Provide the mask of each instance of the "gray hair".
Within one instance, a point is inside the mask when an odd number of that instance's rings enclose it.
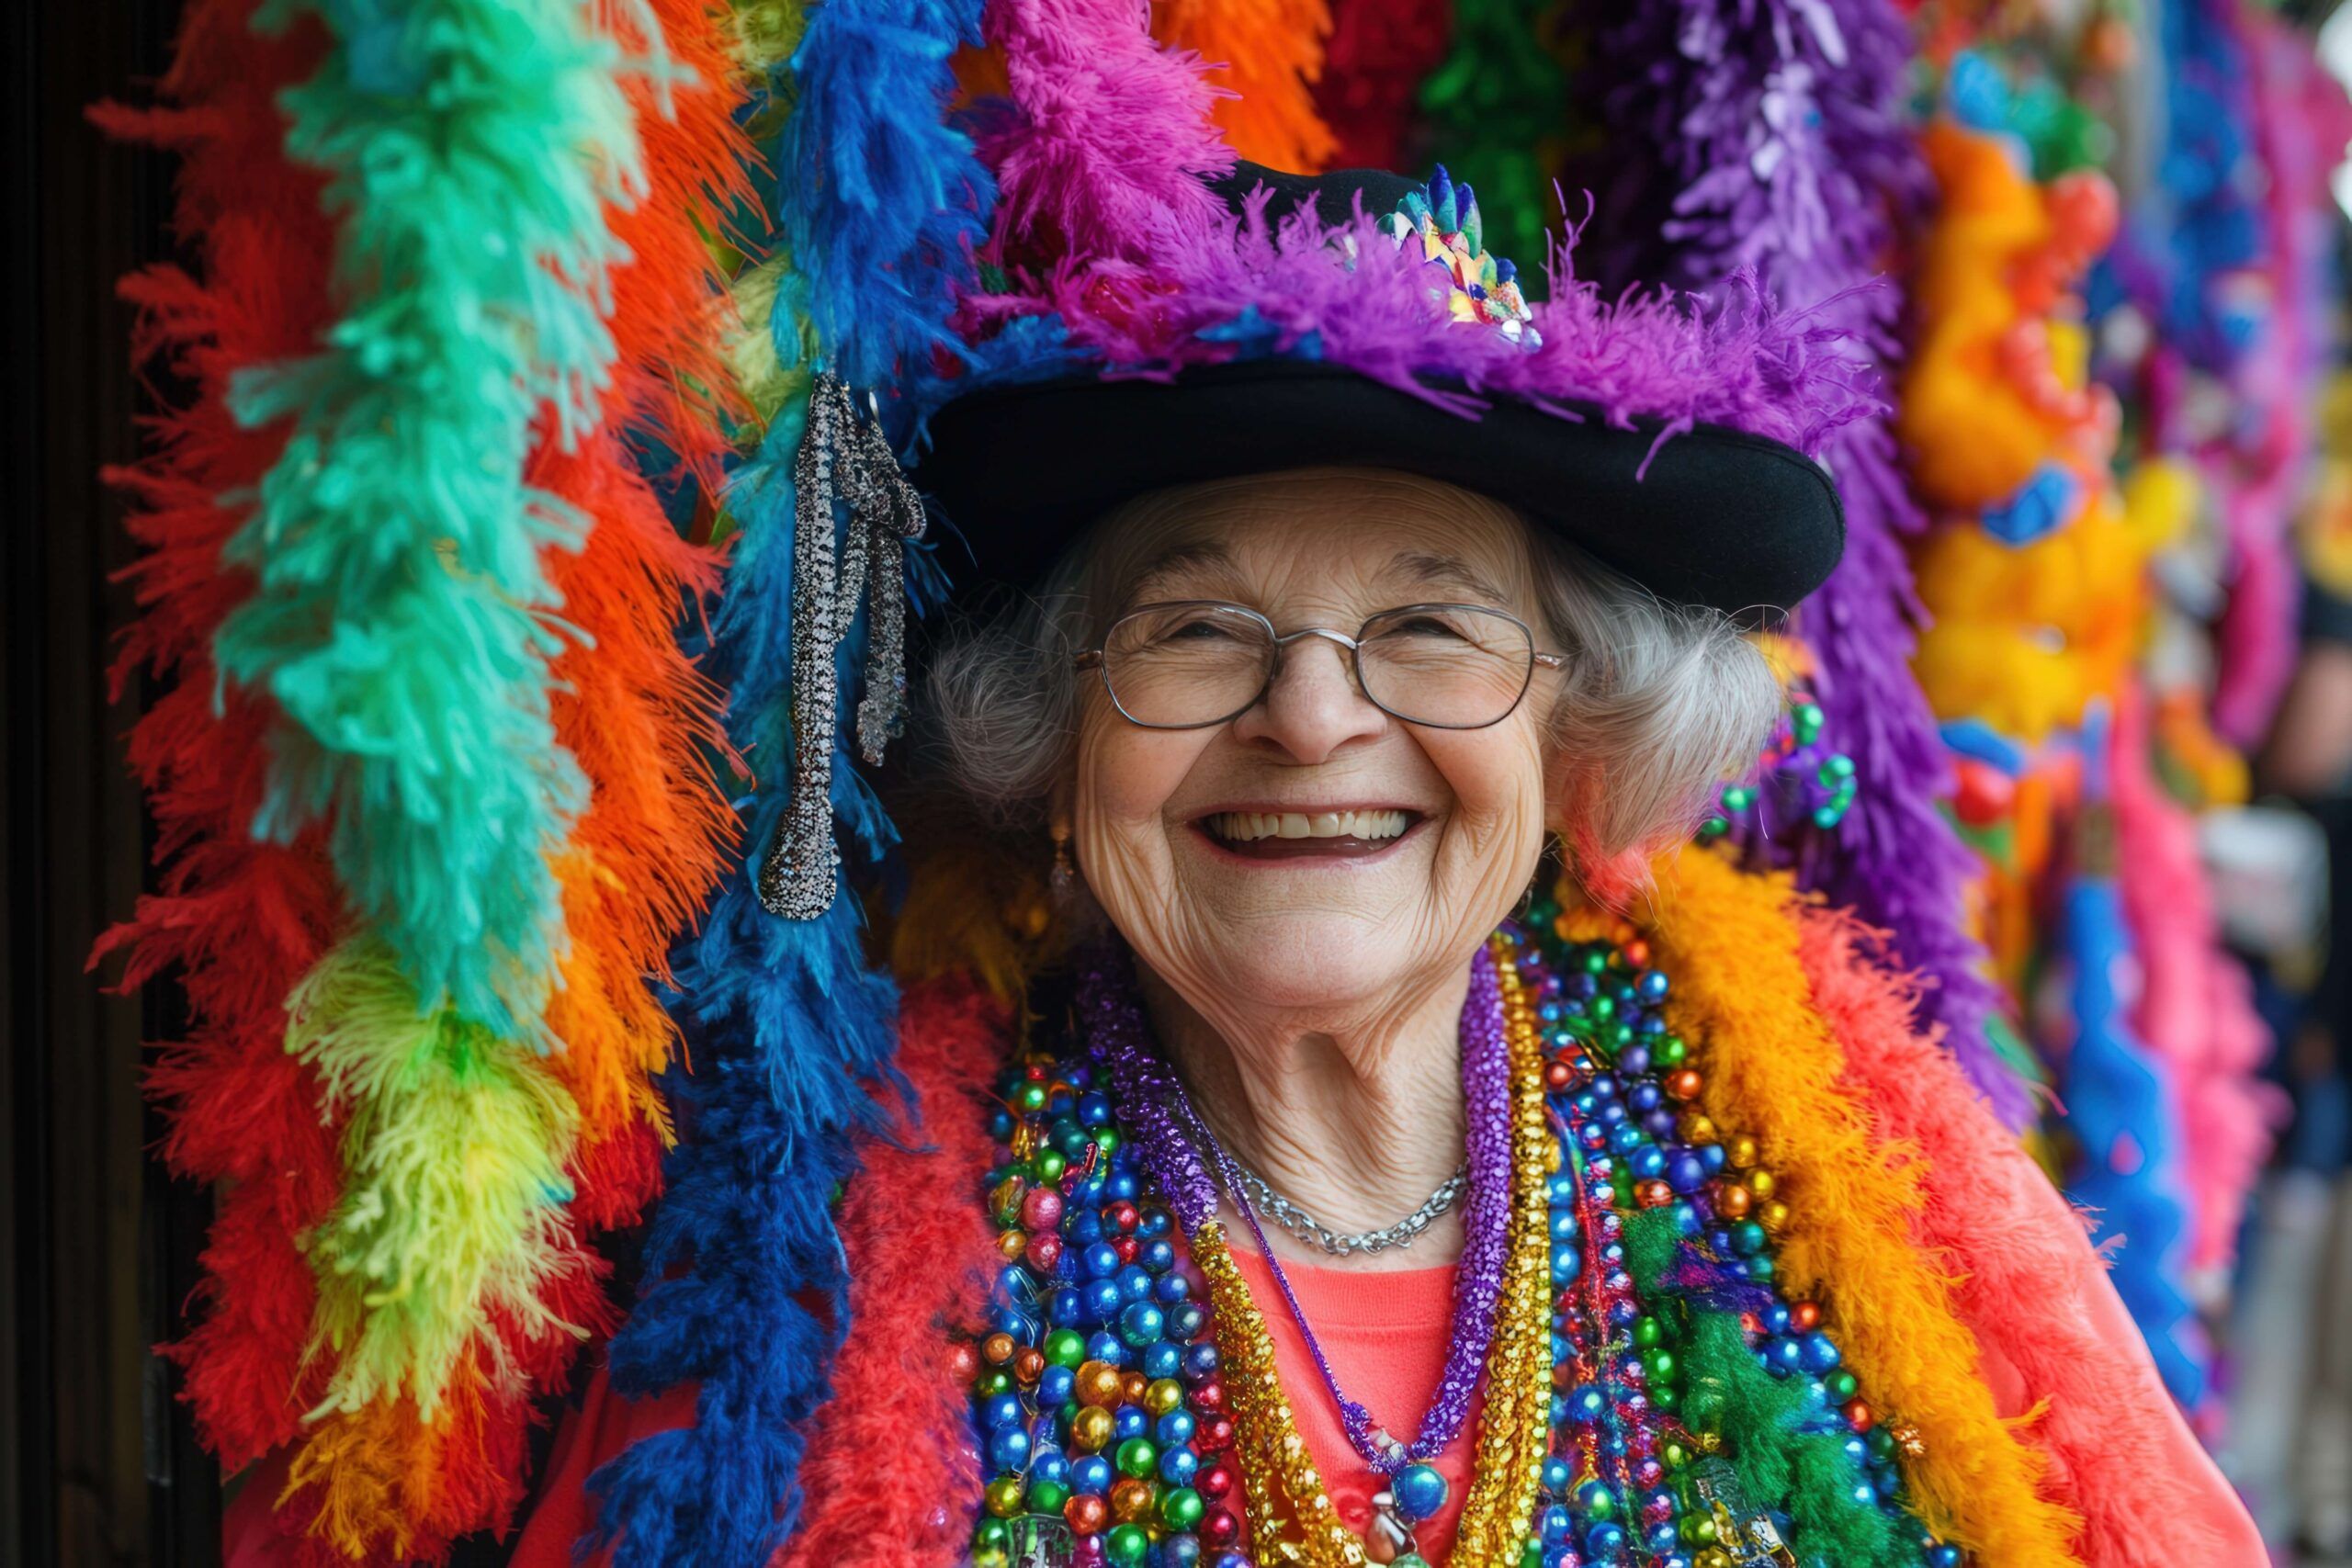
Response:
[[[1573,818],[1572,853],[1611,856],[1664,847],[1688,834],[1723,781],[1751,772],[1780,705],[1779,686],[1765,659],[1720,611],[1664,601],[1576,547],[1520,519],[1543,623],[1568,660],[1550,718],[1551,762],[1566,784],[1555,795]],[[1012,831],[1041,828],[1048,796],[1071,760],[1083,673],[1072,668],[1073,654],[1095,644],[1120,606],[1137,563],[1138,521],[1182,507],[1184,492],[1159,491],[1109,514],[1069,548],[1033,592],[955,619],[933,650],[922,706],[927,745],[991,824]]]

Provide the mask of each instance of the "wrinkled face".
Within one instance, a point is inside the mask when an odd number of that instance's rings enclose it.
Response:
[[[1366,699],[1341,644],[1313,637],[1288,643],[1265,697],[1227,722],[1193,729],[1143,728],[1123,717],[1097,679],[1086,677],[1073,778],[1062,798],[1080,869],[1094,897],[1148,965],[1212,1021],[1237,1008],[1373,1013],[1463,974],[1476,945],[1514,906],[1534,872],[1545,823],[1545,718],[1559,678],[1539,665],[1522,700],[1501,720],[1480,729],[1446,729],[1405,723]],[[1139,605],[1193,600],[1226,601],[1261,613],[1281,635],[1317,626],[1353,637],[1379,611],[1435,601],[1506,609],[1534,628],[1533,647],[1557,652],[1533,601],[1525,527],[1508,511],[1437,481],[1354,470],[1314,470],[1226,482],[1132,523],[1104,546],[1113,588],[1101,624]],[[1457,627],[1414,622],[1396,628],[1392,670],[1447,660]],[[1180,633],[1214,649],[1227,632],[1209,626]]]

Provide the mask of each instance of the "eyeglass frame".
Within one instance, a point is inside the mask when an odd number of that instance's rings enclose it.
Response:
[[[1289,645],[1308,637],[1321,637],[1346,649],[1354,686],[1364,700],[1396,721],[1419,728],[1472,732],[1499,725],[1518,710],[1532,683],[1535,669],[1565,669],[1568,657],[1538,649],[1532,626],[1520,616],[1496,606],[1458,602],[1416,603],[1386,608],[1365,616],[1355,637],[1326,627],[1305,627],[1289,634],[1279,633],[1268,616],[1245,605],[1217,600],[1182,600],[1146,604],[1125,612],[1106,628],[1103,644],[1077,652],[1072,659],[1072,670],[1097,670],[1105,694],[1123,718],[1138,728],[1170,732],[1204,728],[1231,722],[1264,700],[1282,672],[1283,655]],[[1415,611],[1466,611],[1495,616],[1517,626],[1526,637],[1530,654],[1521,687],[1508,706],[1493,718],[1477,724],[1450,725],[1406,717],[1373,695],[1363,676],[1361,634],[1375,621]],[[1199,608],[1236,612],[1255,621],[1266,630],[1274,655],[1261,686],[1248,701],[1221,716],[1185,724],[1155,724],[1136,718],[1124,705],[1111,682],[1106,658],[1108,637],[1125,621],[1151,612]]]

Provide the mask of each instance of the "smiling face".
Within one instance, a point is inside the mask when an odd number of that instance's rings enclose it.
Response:
[[[1523,701],[1488,728],[1448,730],[1405,723],[1369,701],[1354,682],[1346,648],[1323,637],[1289,641],[1265,697],[1227,722],[1193,729],[1144,728],[1122,716],[1098,680],[1087,683],[1072,773],[1060,798],[1087,887],[1147,965],[1207,1019],[1231,1018],[1236,1010],[1362,1015],[1411,1005],[1461,978],[1477,944],[1515,905],[1535,870],[1545,822],[1545,729],[1556,676],[1539,666]],[[1431,602],[1492,606],[1534,626],[1537,649],[1553,647],[1539,620],[1524,526],[1505,509],[1437,481],[1358,471],[1319,470],[1227,481],[1148,502],[1119,523],[1099,564],[1104,625],[1139,605],[1221,600],[1259,613],[1284,636],[1313,626],[1353,637],[1378,612]],[[1388,646],[1408,661],[1446,658],[1459,626],[1417,617]],[[1185,649],[1227,635],[1213,627],[1180,629]]]

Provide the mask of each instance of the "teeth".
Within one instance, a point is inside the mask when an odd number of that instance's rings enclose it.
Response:
[[[1408,814],[1398,809],[1312,813],[1271,813],[1234,812],[1216,814],[1206,820],[1210,831],[1227,841],[1247,841],[1272,838],[1293,839],[1351,837],[1369,841],[1396,837],[1406,830]]]

